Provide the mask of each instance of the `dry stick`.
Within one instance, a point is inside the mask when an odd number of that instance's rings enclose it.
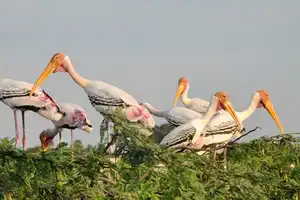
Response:
[[[115,133],[112,137],[111,141],[108,143],[105,149],[105,153],[108,149],[108,148],[114,144],[117,138],[117,133]]]
[[[217,147],[213,149],[210,150],[218,150],[223,148],[232,147],[234,143],[235,143],[242,138],[253,132],[257,131],[258,129],[261,130],[261,128],[257,126],[257,127],[249,131],[238,138],[232,141],[231,141],[224,145],[219,147]]]
[[[255,131],[257,131],[257,129],[261,130],[261,128],[257,126],[257,127],[251,130],[244,134],[240,137],[228,143],[226,143],[228,144],[224,146],[226,146],[233,145],[231,144],[235,143],[242,138],[251,133]]]

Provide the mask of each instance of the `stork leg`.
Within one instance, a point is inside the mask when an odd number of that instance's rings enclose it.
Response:
[[[117,135],[114,131],[114,124],[115,126],[114,122],[110,121],[112,123],[110,127],[109,125],[110,134],[109,132],[109,139],[111,140],[109,140],[112,145],[111,144],[109,151],[111,155],[116,149]]]
[[[112,132],[110,128],[110,124],[111,120],[109,119],[107,119],[106,129],[108,141],[107,146],[109,145],[108,150],[107,148],[107,153],[112,154],[112,149],[115,142],[114,140],[113,142]]]
[[[103,143],[104,140],[105,132],[109,131],[108,130],[108,122],[109,122],[107,118],[103,117],[105,118],[103,119],[101,124],[100,127],[100,143]]]
[[[223,154],[224,156],[224,167],[226,170],[227,166],[227,147],[225,147],[224,150]]]
[[[216,158],[217,152],[218,151],[214,150],[213,161],[214,159],[214,164],[216,167]]]
[[[62,141],[62,134],[60,130],[59,132],[59,143],[63,142]]]
[[[111,134],[109,128],[109,123],[107,123],[107,133],[108,141],[108,145],[111,141]],[[108,151],[111,155],[111,145],[108,149]]]
[[[71,147],[73,147],[73,139],[74,131],[75,130],[71,129]]]
[[[15,138],[16,142],[15,140],[15,145],[17,148],[17,145],[19,138],[18,121],[17,120],[17,110],[15,110],[13,111],[14,115],[15,129]]]
[[[22,120],[23,132],[23,136],[22,140],[23,150],[25,150],[26,139],[25,128],[25,111],[21,111],[22,115]]]

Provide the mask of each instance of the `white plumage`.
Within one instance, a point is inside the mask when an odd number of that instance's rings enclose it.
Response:
[[[59,121],[52,121],[54,125],[54,129],[47,129],[43,131],[40,135],[40,140],[41,138],[42,145],[47,146],[47,143],[43,144],[42,140],[42,136],[47,138],[43,139],[49,143],[52,142],[53,138],[59,133],[60,139],[59,139],[61,143],[61,134],[64,128],[66,129],[70,129],[71,131],[71,146],[73,143],[73,132],[75,129],[79,129],[84,131],[88,133],[92,133],[92,125],[87,115],[85,110],[80,106],[76,104],[68,103],[59,103],[60,108],[64,115]],[[46,148],[48,147],[44,147],[42,148]]]
[[[147,127],[153,128],[155,126],[155,122],[147,109],[142,106],[130,95],[126,92],[112,85],[103,82],[97,81],[88,81],[87,85],[84,88],[85,92],[86,92],[91,103],[97,111],[104,115],[108,114],[112,114],[116,109],[122,107],[127,115],[127,119],[133,122],[139,121]]]
[[[234,110],[229,101],[228,95],[224,92],[217,92],[213,97],[210,104],[204,116],[193,120],[178,127],[173,130],[168,134],[164,137],[160,144],[164,146],[171,147],[180,147],[190,145],[190,144],[199,148],[203,147],[203,141],[206,132],[204,130],[206,126],[217,111],[221,109],[226,109],[238,124],[240,125],[236,116]]]
[[[45,91],[39,88],[35,91],[33,96],[29,97],[29,94],[33,84],[28,83],[23,81],[19,81],[10,79],[0,79],[0,99],[3,103],[7,105],[12,109],[17,109],[27,111],[25,110],[30,110],[39,114],[47,119],[54,120],[58,120],[62,117],[62,113],[52,97],[48,95]]]
[[[210,121],[205,130],[206,134],[204,141],[203,148],[212,147],[214,148],[220,145],[224,145],[228,143],[233,136],[233,135],[240,136],[241,134],[236,123],[232,118],[227,112],[220,112],[212,117]],[[242,122],[252,115],[256,109],[262,107],[266,108],[271,115],[278,126],[282,134],[283,133],[283,129],[276,113],[274,109],[271,101],[268,94],[265,90],[257,90],[253,95],[250,104],[247,109],[241,112],[236,112],[237,117],[238,117],[240,122]],[[202,154],[206,151],[199,151],[198,154]]]
[[[84,131],[88,133],[92,133],[92,125],[85,110],[80,106],[76,104],[68,103],[59,103],[59,107],[64,114],[64,116],[58,121],[51,120],[56,127],[60,127],[64,128],[72,130],[71,131],[71,145],[73,142],[73,130],[75,129],[79,129]],[[61,141],[61,133],[60,136],[59,140]]]
[[[16,146],[17,144],[19,135],[16,111],[19,110],[22,112],[23,136],[23,148],[25,148],[25,143],[26,139],[25,132],[25,118],[24,113],[29,110],[39,114],[43,117],[50,120],[59,120],[63,115],[59,108],[55,102],[52,97],[51,97],[43,90],[39,88],[34,92],[33,96],[29,96],[31,89],[33,85],[29,83],[23,81],[19,81],[10,79],[0,79],[0,100],[14,111],[15,126],[16,132]]]
[[[74,68],[68,56],[67,56],[62,53],[56,53],[51,59],[47,66],[42,73],[32,88],[31,93],[53,72],[64,72],[68,73],[73,80],[80,86],[84,89],[87,94],[90,101],[94,108],[103,115],[110,114],[118,108],[122,108],[123,111],[126,115],[128,120],[134,122],[141,122],[145,126],[151,128],[155,127],[155,122],[153,118],[147,109],[140,105],[138,103],[133,97],[124,91],[112,85],[99,81],[91,81],[84,78],[79,75]],[[103,120],[101,127],[106,127],[108,130],[108,120]],[[152,134],[152,132],[149,133]]]
[[[148,109],[152,115],[154,115],[158,117],[162,117],[166,119],[171,126],[176,127],[186,123],[194,119],[203,117],[204,116],[199,113],[194,111],[183,107],[175,107],[169,110],[159,110],[153,107],[151,104],[147,103],[142,103],[142,105]]]

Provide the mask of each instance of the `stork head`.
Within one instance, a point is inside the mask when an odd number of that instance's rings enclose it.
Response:
[[[60,72],[67,72],[69,67],[71,64],[69,57],[62,53],[59,52],[53,55],[53,56],[46,67],[43,71],[39,78],[36,81],[30,92],[30,95],[31,97],[36,88],[40,86],[43,82],[45,80],[53,73]]]
[[[41,133],[39,139],[40,137],[41,146],[43,151],[48,151],[49,147],[53,145],[53,138],[56,136],[52,134],[53,130],[51,129],[47,129],[45,130]]]
[[[252,100],[256,102],[258,108],[262,108],[266,109],[273,119],[277,125],[280,130],[280,133],[283,134],[284,134],[284,130],[281,123],[279,119],[272,103],[269,95],[267,91],[262,89],[257,91],[256,91],[253,96],[253,98]]]
[[[211,99],[211,104],[210,108],[212,105],[213,111],[211,112],[216,112],[222,110],[224,110],[228,112],[232,117],[238,126],[241,131],[242,127],[242,126],[240,121],[236,114],[235,110],[230,101],[228,94],[224,91],[220,91],[215,93],[212,100]]]
[[[183,95],[181,94],[183,93],[187,90],[188,86],[188,82],[186,78],[185,77],[181,77],[178,81],[178,85],[176,94],[174,102],[174,107],[176,107],[178,100],[179,96]]]

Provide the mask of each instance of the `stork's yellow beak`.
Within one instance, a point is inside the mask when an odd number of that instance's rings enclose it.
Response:
[[[58,66],[58,64],[52,61],[49,62],[49,63],[42,73],[33,86],[30,93],[30,96],[32,96],[34,92],[43,82],[45,80],[51,75],[49,74],[52,74]]]
[[[242,130],[242,126],[240,121],[236,114],[235,110],[230,102],[228,100],[224,102],[220,102],[223,106],[226,111],[230,114],[238,126],[239,130]]]
[[[271,116],[277,125],[280,130],[280,132],[283,136],[284,133],[284,130],[280,121],[277,115],[273,105],[271,101],[270,100],[264,101],[266,100],[262,100],[264,104],[265,108]]]
[[[46,143],[42,143],[41,147],[42,145],[42,150],[45,152],[49,150],[49,145],[45,144]]]
[[[179,84],[179,86],[178,86],[175,98],[173,105],[175,107],[176,107],[178,100],[178,99],[184,90],[184,85],[183,84]]]

